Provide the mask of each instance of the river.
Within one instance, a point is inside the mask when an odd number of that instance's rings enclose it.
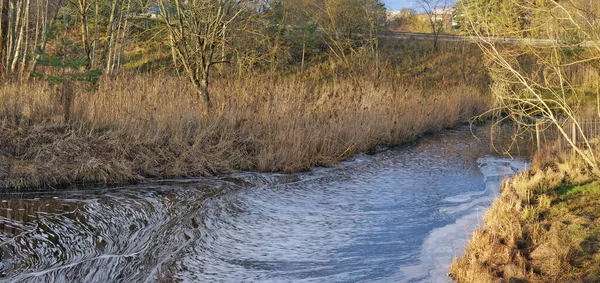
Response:
[[[498,191],[501,179],[527,167],[526,163],[492,156],[488,143],[474,138],[468,126],[434,135],[429,135],[411,144],[384,150],[372,155],[360,154],[332,168],[315,168],[309,172],[288,175],[242,172],[219,177],[160,181],[144,185],[71,189],[51,192],[0,194],[0,282],[449,282],[445,275],[451,259],[462,252],[465,242]]]

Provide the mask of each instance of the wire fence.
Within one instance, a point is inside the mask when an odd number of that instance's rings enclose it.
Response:
[[[600,118],[596,117],[592,118],[579,118],[576,123],[571,120],[565,120],[560,123],[560,127],[547,120],[541,119],[536,120],[535,132],[534,136],[537,149],[542,149],[552,147],[557,147],[565,150],[572,149],[572,143],[581,148],[587,148],[589,144],[593,144],[600,140]],[[572,141],[570,143],[568,139]]]

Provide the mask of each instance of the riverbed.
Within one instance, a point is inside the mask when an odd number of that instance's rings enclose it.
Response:
[[[374,155],[360,154],[332,168],[315,168],[309,172],[290,174],[239,172],[220,177],[159,181],[149,184],[115,187],[77,188],[51,192],[0,195],[0,281],[5,282],[448,282],[447,267],[452,259],[461,253],[470,234],[498,191],[502,179],[526,168],[526,162],[498,157],[484,139],[475,138],[471,129],[464,127],[434,135],[429,135],[411,144],[389,149],[382,148]]]

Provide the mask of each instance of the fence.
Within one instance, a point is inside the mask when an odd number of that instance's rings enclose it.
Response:
[[[600,118],[595,117],[593,118],[577,118],[581,130],[578,129],[577,124],[570,120],[565,119],[560,122],[560,126],[566,135],[578,146],[584,148],[586,147],[586,140],[592,144],[600,140]],[[541,149],[551,147],[558,147],[565,150],[572,149],[571,145],[567,140],[563,133],[560,132],[558,126],[553,124],[549,121],[544,119],[536,119],[535,124],[535,144],[537,145],[537,149]]]

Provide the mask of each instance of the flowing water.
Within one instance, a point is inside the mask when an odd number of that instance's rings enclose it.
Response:
[[[164,181],[144,185],[73,190],[48,193],[14,194],[0,195],[0,281],[15,282],[415,282],[447,282],[447,267],[452,257],[459,255],[470,232],[498,190],[502,178],[524,168],[525,163],[490,157],[489,145],[473,138],[467,127],[432,136],[428,136],[413,144],[368,155],[361,154],[332,168],[315,168],[311,172],[292,174],[237,173],[222,177]]]

